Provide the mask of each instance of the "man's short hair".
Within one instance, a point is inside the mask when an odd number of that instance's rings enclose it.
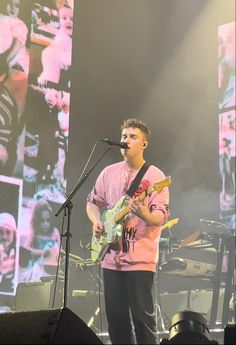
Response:
[[[145,136],[148,141],[149,138],[151,133],[150,132],[150,131],[145,123],[139,119],[135,118],[129,118],[125,120],[124,120],[121,126],[121,132],[126,128],[139,128],[141,131]]]

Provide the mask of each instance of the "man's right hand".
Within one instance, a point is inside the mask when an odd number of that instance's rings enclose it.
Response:
[[[95,222],[94,222],[93,226],[92,230],[93,228],[93,236],[98,239],[100,238],[103,232],[103,225],[101,221],[97,221]]]

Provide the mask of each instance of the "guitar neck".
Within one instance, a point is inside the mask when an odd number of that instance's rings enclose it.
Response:
[[[128,213],[129,211],[129,205],[126,206],[116,214],[115,219],[116,223],[117,222],[121,221]],[[135,200],[140,201],[144,200],[145,198],[153,192],[153,187],[150,187],[146,190],[148,191],[143,192],[136,198],[135,199]]]

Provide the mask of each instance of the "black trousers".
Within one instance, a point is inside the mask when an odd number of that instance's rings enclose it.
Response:
[[[131,271],[125,272],[103,269],[104,291],[106,313],[108,324],[108,331],[112,344],[158,344],[157,333],[157,329],[154,306],[153,299],[153,294],[154,273],[147,271]]]

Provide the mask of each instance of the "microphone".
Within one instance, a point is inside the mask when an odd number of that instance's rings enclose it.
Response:
[[[122,142],[118,142],[112,141],[106,138],[105,139],[101,139],[101,141],[105,142],[111,146],[118,146],[123,149],[129,149],[129,145],[128,147],[127,143]]]

